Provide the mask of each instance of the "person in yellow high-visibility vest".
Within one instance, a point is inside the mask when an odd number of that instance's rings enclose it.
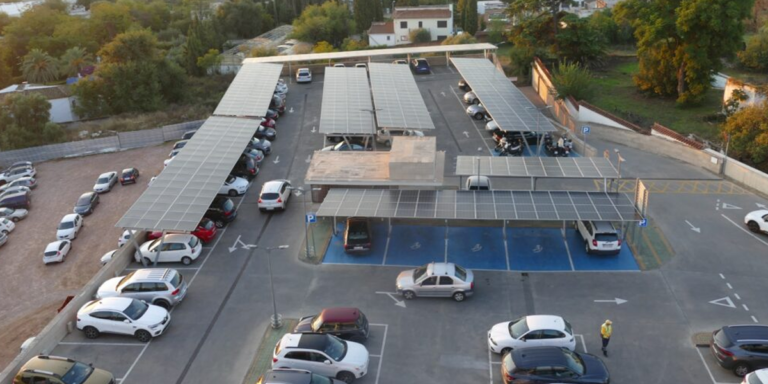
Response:
[[[602,349],[603,353],[607,358],[607,347],[609,343],[612,332],[612,320],[606,320],[601,326],[600,332],[602,341]]]

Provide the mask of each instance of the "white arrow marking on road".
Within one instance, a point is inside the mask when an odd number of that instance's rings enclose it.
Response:
[[[241,236],[239,235],[236,240],[232,246],[228,248],[229,252],[231,253],[238,249],[237,245],[239,244],[244,249],[249,249],[252,247],[257,247],[257,245],[247,244],[241,241]]]
[[[478,147],[478,151],[483,151],[482,147]]]
[[[628,302],[628,301],[623,299],[617,298],[616,298],[612,300],[594,300],[594,302],[599,303],[614,303],[618,305]]]
[[[768,208],[766,205],[758,203],[756,203],[757,207],[764,209]]]
[[[294,111],[293,107],[291,107],[289,111],[289,113],[293,113]]]
[[[388,292],[374,292],[377,294],[381,294],[389,296],[389,297],[395,301],[395,305],[404,308],[406,308],[406,305],[404,301],[401,301],[397,299],[393,296],[395,294]]]
[[[273,162],[274,164],[278,164],[279,162],[279,156],[277,156]]]
[[[311,132],[314,133],[316,132],[316,128],[317,127],[313,126]]]
[[[709,301],[709,303],[726,307],[731,308],[736,308],[736,307],[733,302],[729,296],[726,296],[726,297],[715,300]]]
[[[298,197],[302,195],[302,191],[301,191],[297,189],[295,191],[294,189],[294,194]]]
[[[463,135],[464,134],[466,138],[469,138],[469,133],[467,131],[463,131]]]
[[[305,161],[306,163],[310,163],[311,161],[311,155],[308,155],[307,159]]]
[[[537,245],[533,250],[534,253],[539,253],[543,251],[543,247],[541,245],[537,244]]]
[[[743,209],[737,206],[726,203],[722,203],[722,208],[725,209],[736,209],[740,210]]]
[[[692,228],[690,229],[698,233],[701,233],[701,229],[697,227],[696,227],[691,223],[687,220],[684,221]]]

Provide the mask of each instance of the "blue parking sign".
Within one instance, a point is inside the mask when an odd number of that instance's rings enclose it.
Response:
[[[646,218],[644,218],[639,222],[639,226],[642,227],[647,227],[647,225],[648,223]]]
[[[316,214],[312,212],[306,214],[306,223],[315,223],[317,220]]]
[[[590,132],[590,127],[588,126],[582,126],[581,129],[582,129],[582,133],[585,135],[589,134]]]

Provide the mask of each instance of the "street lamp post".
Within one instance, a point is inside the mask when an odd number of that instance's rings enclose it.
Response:
[[[278,329],[282,327],[282,323],[281,316],[278,314],[276,306],[275,291],[273,281],[273,275],[271,261],[271,251],[277,249],[286,249],[290,246],[286,245],[280,245],[276,247],[266,247],[267,252],[268,266],[270,282],[270,289],[272,298],[273,310],[273,315],[271,318],[271,327],[274,329]]]

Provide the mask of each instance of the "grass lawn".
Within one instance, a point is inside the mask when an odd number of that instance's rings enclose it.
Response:
[[[682,134],[693,133],[703,138],[716,142],[720,141],[719,133],[720,129],[719,124],[705,121],[706,116],[715,114],[721,110],[722,90],[710,90],[700,105],[696,106],[683,108],[676,106],[674,99],[669,99],[649,97],[639,92],[632,80],[632,75],[638,72],[638,62],[634,59],[617,59],[603,68],[594,71],[597,87],[596,96],[587,101],[607,111],[643,127],[649,127],[656,122]]]
[[[761,85],[768,84],[768,73],[753,72],[737,67],[732,68],[724,68],[721,72],[738,80],[748,83],[756,85]]]

